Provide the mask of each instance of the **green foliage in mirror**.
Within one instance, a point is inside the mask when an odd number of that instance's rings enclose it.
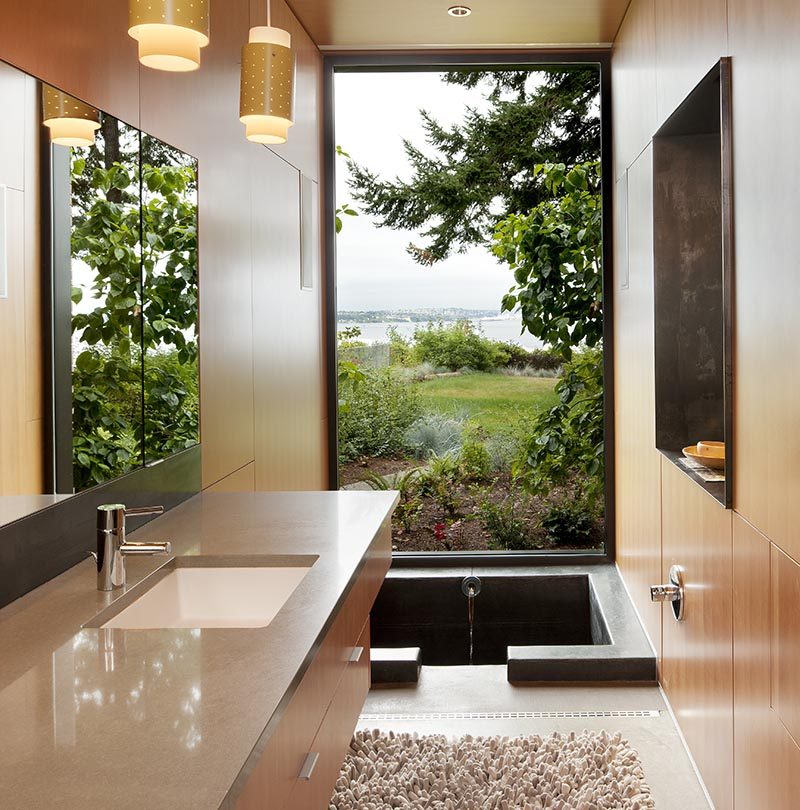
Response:
[[[198,309],[196,167],[194,160],[111,119],[106,118],[98,144],[87,152],[73,150],[72,170],[73,362],[73,474],[75,491],[112,479],[147,460],[161,458],[197,443],[199,431],[196,327]]]

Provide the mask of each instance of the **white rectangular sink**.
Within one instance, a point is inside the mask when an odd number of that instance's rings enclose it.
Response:
[[[266,567],[227,567],[176,567],[124,609],[100,626],[107,628],[132,629],[199,628],[260,628],[269,625],[308,572],[311,566],[295,567],[284,566]]]

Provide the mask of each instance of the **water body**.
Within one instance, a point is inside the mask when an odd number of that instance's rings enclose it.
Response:
[[[541,348],[545,345],[538,339],[526,332],[522,333],[522,321],[520,315],[510,317],[501,317],[472,319],[472,324],[489,339],[505,342],[513,342],[527,349]],[[357,327],[361,329],[361,340],[369,344],[384,342],[388,341],[387,330],[391,327],[395,327],[399,333],[405,337],[411,338],[417,329],[426,327],[424,323],[404,322],[385,322],[363,323],[348,322],[339,324],[339,329]]]

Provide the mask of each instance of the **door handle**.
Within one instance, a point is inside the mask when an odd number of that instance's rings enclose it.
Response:
[[[666,602],[670,603],[674,617],[678,621],[683,621],[685,612],[685,597],[684,570],[681,566],[673,565],[670,569],[668,583],[650,586],[651,602]]]
[[[306,756],[298,777],[300,780],[309,781],[312,777],[314,771],[318,762],[320,754],[317,752],[309,752]]]
[[[364,646],[357,646],[353,648],[349,657],[349,663],[358,663],[363,655],[364,650]]]

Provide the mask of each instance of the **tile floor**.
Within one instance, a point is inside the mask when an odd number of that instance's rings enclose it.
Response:
[[[605,730],[622,732],[639,753],[657,808],[680,808],[684,810],[706,810],[710,807],[659,689],[653,686],[591,685],[518,686],[507,683],[505,666],[482,666],[478,667],[424,667],[417,686],[379,687],[370,691],[358,728],[376,728],[403,732],[487,735],[549,734],[555,731]],[[369,715],[424,715],[446,713],[557,712],[656,711],[659,715],[640,717],[517,718],[476,719],[430,718],[401,719],[396,717],[375,719]]]

